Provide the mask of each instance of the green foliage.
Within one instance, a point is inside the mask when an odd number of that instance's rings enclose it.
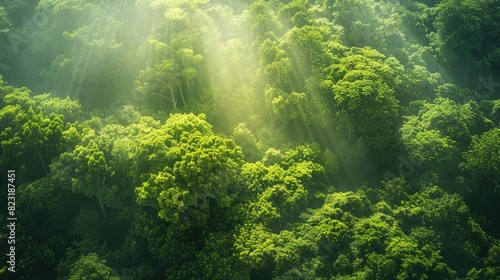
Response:
[[[371,145],[380,150],[384,149],[388,144],[393,133],[394,121],[398,114],[398,102],[393,88],[400,82],[393,77],[400,69],[399,63],[389,63],[391,59],[384,61],[388,65],[381,64],[384,60],[384,56],[374,50],[368,48],[360,49],[353,48],[350,54],[341,60],[339,65],[332,66],[332,70],[335,74],[332,78],[332,85],[330,89],[332,91],[335,104],[337,118],[347,129],[356,131],[360,134],[369,138]]]
[[[259,62],[261,71],[265,74],[268,75],[270,80],[280,85],[285,85],[288,81],[288,77],[292,70],[292,62],[284,50],[281,49],[279,43],[271,39],[267,39],[260,44],[258,51],[260,58]]]
[[[297,179],[280,167],[276,165],[272,165],[267,171],[267,173],[262,179],[264,184],[267,186],[262,193],[258,195],[258,200],[249,205],[249,213],[251,217],[267,226],[278,225],[281,218],[286,219],[285,215],[293,213],[296,208],[303,207],[307,198],[307,193],[302,184]]]
[[[367,259],[367,265],[372,269],[373,273],[373,279],[388,279],[395,278],[396,274],[396,265],[394,261],[386,256],[375,253],[371,253]]]
[[[254,166],[253,175],[244,169],[243,173],[251,176],[260,183],[245,184],[253,191],[261,191],[249,200],[248,211],[248,218],[252,221],[261,223],[266,226],[278,229],[291,220],[296,219],[312,195],[308,190],[313,186],[314,177],[324,172],[323,167],[317,163],[318,159],[318,152],[308,146],[300,146],[293,150],[286,151],[282,158],[282,162],[265,167],[258,163]]]
[[[490,178],[492,183],[498,183],[498,178],[500,162],[500,149],[499,145],[500,141],[500,129],[496,128],[486,132],[480,136],[474,137],[470,149],[463,153],[465,161],[460,165],[462,169],[467,170],[474,178]]]
[[[419,219],[422,223],[429,224],[442,228],[448,225],[453,225],[466,223],[468,215],[467,216],[468,209],[462,199],[457,195],[450,195],[446,193],[438,187],[427,188],[424,192],[413,194],[410,199],[403,204],[397,211],[411,219],[415,218]]]
[[[12,26],[11,25],[11,24],[8,20],[5,9],[4,7],[0,6],[0,33],[3,33],[8,32],[8,27]]]
[[[383,182],[383,189],[380,194],[381,200],[386,201],[391,205],[399,205],[404,201],[408,200],[409,196],[411,193],[411,187],[403,178],[399,177],[391,180],[387,182]]]
[[[184,106],[185,102],[180,86],[181,84],[180,77],[187,75],[193,76],[193,73],[184,73],[185,68],[182,73],[174,59],[165,60],[153,66],[141,71],[138,77],[138,80],[135,81],[136,89],[139,94],[143,94],[146,98],[152,96],[158,96],[168,101],[175,112],[177,109],[177,105],[180,94]]]
[[[83,1],[62,1],[44,0],[39,3],[37,9],[41,15],[51,18],[36,33],[35,38],[37,42],[27,54],[31,55],[45,55],[50,62],[44,65],[40,73],[44,80],[46,88],[54,91],[63,96],[67,94],[80,99],[85,106],[103,108],[103,105],[110,105],[117,97],[117,92],[124,89],[119,83],[124,74],[121,70],[123,63],[123,46],[124,42],[117,38],[122,25],[118,18],[105,7],[96,3],[87,3]]]
[[[272,256],[274,249],[273,234],[266,230],[264,226],[260,224],[244,224],[241,228],[237,229],[237,233],[235,243],[235,249],[238,255],[239,260],[245,265],[254,268],[259,268],[265,266]]]
[[[272,105],[274,114],[282,121],[286,124],[291,121],[296,120],[306,121],[305,108],[308,104],[307,98],[305,94],[301,93],[292,92],[291,94],[284,94],[273,98]]]
[[[113,276],[112,269],[107,266],[105,261],[100,259],[97,254],[93,253],[82,257],[72,265],[70,273],[68,276],[68,279],[91,279],[95,280],[100,279],[107,279],[116,280],[120,278],[116,276]]]
[[[16,171],[16,177],[0,176],[1,186],[16,186],[16,257],[19,279],[364,279],[495,279],[499,277],[498,207],[500,120],[497,95],[499,63],[499,7],[494,0],[392,1],[358,0],[284,1],[156,0],[124,1],[41,0],[0,0],[0,169]],[[12,197],[12,188],[2,188],[3,197]],[[2,278],[10,276],[5,263],[0,269]],[[389,173],[392,180],[380,182]]]
[[[483,111],[486,117],[492,121],[494,123],[500,123],[500,99],[495,99],[497,100],[485,100],[481,101],[480,105],[481,111]]]
[[[233,184],[241,166],[243,158],[241,150],[232,140],[226,139],[213,135],[209,124],[205,121],[203,116],[197,117],[193,115],[177,115],[171,116],[163,126],[154,133],[165,133],[166,139],[158,143],[163,151],[154,155],[157,159],[157,165],[152,165],[144,177],[141,173],[142,185],[136,188],[137,202],[141,205],[154,207],[158,211],[158,215],[167,221],[186,226],[204,226],[209,216],[209,200],[214,199],[219,207],[229,207],[232,201],[239,191]],[[151,155],[146,151],[147,155]]]
[[[453,162],[458,160],[457,155],[464,150],[470,144],[472,134],[481,133],[480,129],[488,126],[486,121],[477,110],[477,105],[473,102],[461,105],[451,100],[443,98],[436,98],[433,103],[426,103],[419,111],[418,116],[409,116],[400,130],[402,141],[411,158],[427,167],[439,165],[445,163],[449,166]]]
[[[342,211],[358,217],[363,216],[370,214],[371,210],[371,204],[367,197],[361,190],[356,193],[350,192],[338,193],[328,195],[324,202],[330,204],[334,207],[341,209]]]
[[[321,156],[322,164],[324,167],[326,173],[330,175],[337,175],[339,171],[340,167],[339,166],[339,161],[337,155],[327,148],[328,149],[325,149]]]
[[[438,187],[432,187],[424,190],[411,196],[410,199],[395,210],[395,215],[401,219],[406,224],[415,226],[419,225],[429,227],[436,230],[436,234],[432,236],[427,235],[424,239],[419,238],[423,243],[430,238],[435,240],[433,244],[437,245],[445,259],[452,259],[449,265],[452,269],[462,274],[467,273],[467,269],[471,269],[478,261],[478,256],[481,249],[479,248],[484,248],[486,241],[483,236],[484,233],[477,223],[471,221],[468,207],[460,196],[456,194],[448,194]],[[420,233],[423,233],[422,229],[418,229]],[[460,254],[460,258],[456,257]]]
[[[110,154],[112,149],[113,137],[119,136],[116,134],[107,134],[105,129],[100,130],[96,129],[103,124],[99,118],[94,118],[90,121],[83,123],[81,127],[81,133],[76,129],[70,131],[77,140],[73,149],[66,152],[61,153],[58,159],[51,164],[51,177],[73,192],[82,194],[90,198],[95,197],[98,201],[103,216],[107,216],[105,207],[121,207],[125,202],[121,193],[125,190],[119,188],[115,179],[116,175],[112,163]]]
[[[280,8],[278,12],[278,16],[285,26],[289,27],[290,26],[294,26],[301,27],[310,23],[307,13],[306,6],[307,1],[299,0],[294,0],[289,3],[284,5]]]
[[[82,208],[79,212],[74,221],[74,234],[78,236],[83,238],[87,238],[96,242],[99,242],[102,237],[100,232],[104,226],[104,222],[101,217],[99,213],[93,210],[86,208]]]
[[[276,237],[275,242],[276,246],[275,250],[275,254],[276,272],[281,273],[289,270],[301,264],[305,259],[305,257],[314,252],[314,245],[311,241],[296,235],[294,232],[284,230],[279,233]]]
[[[381,214],[375,214],[368,218],[362,219],[355,224],[353,229],[354,231],[355,241],[361,254],[366,255],[370,252],[372,252],[380,254],[384,252],[386,246],[389,245],[390,240],[402,233],[398,227],[396,222],[392,217]]]
[[[369,149],[369,145],[365,137],[359,137],[355,143],[351,144],[343,140],[339,141],[336,151],[338,155],[341,162],[346,162],[350,166],[359,166],[365,158],[367,154]]]
[[[48,174],[48,166],[53,158],[57,156],[63,145],[63,132],[68,121],[74,121],[80,117],[81,109],[78,102],[67,99],[52,98],[48,95],[40,95],[34,98],[30,98],[29,90],[25,88],[14,88],[1,83],[2,96],[0,115],[0,148],[2,152],[0,158],[0,165],[5,169],[17,168],[26,180],[35,180]]]
[[[248,26],[251,33],[258,42],[262,42],[269,37],[274,37],[281,27],[280,23],[272,12],[269,5],[264,1],[256,1],[252,3],[246,11],[245,18]]]
[[[424,162],[432,164],[437,164],[448,163],[453,160],[457,152],[455,141],[452,140],[447,136],[443,138],[437,130],[428,130],[417,133],[413,139],[408,143],[406,145],[407,149],[411,151],[413,159],[419,162]]]
[[[468,75],[473,73],[476,69],[480,69],[488,71],[491,67],[498,67],[498,36],[493,35],[498,31],[498,10],[493,1],[467,1],[449,0],[440,2],[437,8],[437,13],[434,25],[436,29],[436,34],[432,37],[432,42],[440,55],[459,76],[462,80],[467,81]],[[466,65],[465,69],[460,65]]]
[[[236,144],[242,148],[243,153],[245,156],[246,161],[253,162],[257,160],[258,156],[258,152],[257,141],[254,135],[247,127],[245,123],[241,123],[236,127],[234,128],[233,133],[233,138]]]
[[[333,254],[336,248],[347,245],[351,238],[352,232],[350,228],[343,222],[335,218],[335,214],[339,214],[340,208],[330,208],[335,206],[324,204],[322,208],[314,213],[307,221],[312,227],[309,234],[313,235],[313,240],[317,243],[319,248],[329,254]],[[333,209],[333,213],[328,212]]]
[[[234,254],[234,250],[231,246],[233,243],[233,236],[229,233],[214,233],[205,239],[205,246],[201,252],[197,253],[197,257],[202,265],[203,276],[212,279],[236,279],[241,268]]]

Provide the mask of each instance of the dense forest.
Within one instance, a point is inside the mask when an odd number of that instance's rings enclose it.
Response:
[[[0,94],[1,252],[0,279],[222,279],[500,279],[500,1],[494,0],[131,0],[0,0]]]

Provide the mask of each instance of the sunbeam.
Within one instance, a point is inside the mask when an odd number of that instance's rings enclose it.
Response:
[[[0,268],[0,279],[155,279],[218,279],[222,280],[301,279],[321,280],[352,279],[500,279],[500,202],[500,72],[500,4],[494,0],[34,0],[0,0],[0,195],[4,196],[0,219],[8,222],[1,235],[4,261]]]

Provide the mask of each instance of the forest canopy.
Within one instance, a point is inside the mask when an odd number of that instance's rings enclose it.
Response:
[[[231,1],[213,0],[0,0],[0,160],[2,206],[1,221],[13,217],[15,204],[15,230],[3,226],[1,279],[264,279],[500,279],[500,21],[500,3],[494,0],[284,0]],[[15,251],[14,266],[9,261],[11,251]]]

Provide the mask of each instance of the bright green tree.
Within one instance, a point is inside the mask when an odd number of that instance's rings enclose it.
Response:
[[[93,253],[82,257],[72,265],[68,279],[74,280],[83,279],[89,279],[96,280],[103,279],[118,280],[120,277],[113,275],[113,270],[106,265],[106,261],[99,258],[97,254]]]
[[[113,172],[105,153],[108,153],[104,149],[103,145],[95,131],[90,129],[85,136],[81,135],[81,141],[71,151],[62,153],[57,161],[53,163],[51,167],[54,179],[68,183],[71,190],[76,193],[81,193],[88,197],[95,197],[98,201],[103,216],[106,216],[106,202],[113,200],[113,193],[116,187],[108,183],[112,180]]]
[[[231,140],[214,135],[211,130],[211,126],[205,121],[203,116],[185,115],[177,114],[170,117],[160,130],[167,133],[162,153],[153,155],[148,153],[147,157],[157,157],[158,165],[152,166],[147,174],[141,175],[142,185],[136,188],[137,202],[141,205],[154,207],[158,211],[158,215],[165,220],[184,226],[203,226],[206,222],[210,215],[210,200],[215,200],[219,208],[229,207],[232,200],[237,196],[238,190],[234,184],[235,179],[243,160],[243,155],[240,148]]]
[[[7,169],[17,168],[22,174],[21,178],[29,180],[35,180],[48,174],[50,161],[59,155],[63,147],[63,132],[68,122],[77,120],[82,118],[81,108],[78,102],[68,99],[52,98],[48,93],[31,98],[29,90],[25,88],[15,88],[7,85],[0,79],[1,104],[0,115],[0,148],[2,152],[0,156],[0,165]]]

